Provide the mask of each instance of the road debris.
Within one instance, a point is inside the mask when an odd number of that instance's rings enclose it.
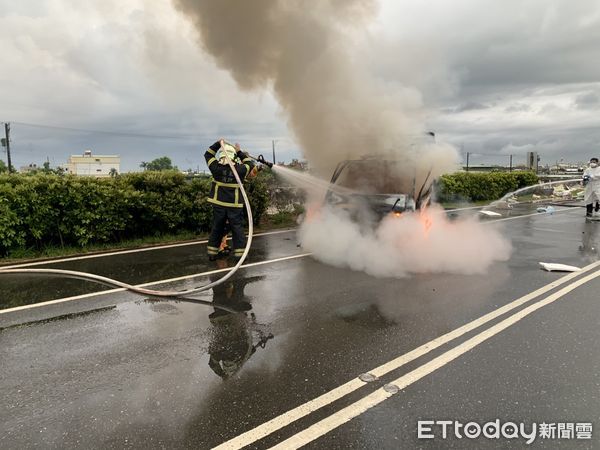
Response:
[[[495,212],[487,210],[482,210],[478,212],[480,213],[480,214],[491,217],[495,217],[502,216],[502,214]]]
[[[558,263],[551,263],[539,262],[541,268],[547,271],[572,272],[580,271],[582,269],[581,268],[569,265],[562,264]]]
[[[540,207],[539,207],[535,210],[539,213],[543,213],[552,214],[555,212],[555,208],[552,206],[542,206]]]

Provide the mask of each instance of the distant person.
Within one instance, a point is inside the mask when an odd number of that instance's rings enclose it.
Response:
[[[243,216],[244,212],[244,202],[237,181],[231,168],[228,163],[229,158],[242,182],[254,167],[253,161],[246,152],[241,151],[239,144],[232,146],[226,143],[221,139],[210,146],[204,156],[209,169],[213,177],[208,200],[213,206],[213,217],[212,228],[208,243],[208,251],[209,260],[214,261],[218,258],[219,252],[223,237],[226,236],[227,223],[232,234],[233,253],[235,258],[240,258],[244,252],[246,241]]]
[[[598,216],[600,208],[600,168],[598,164],[599,162],[598,158],[595,157],[590,159],[589,167],[584,171],[583,180],[585,187],[585,191],[584,200],[586,204],[586,217],[593,217]]]

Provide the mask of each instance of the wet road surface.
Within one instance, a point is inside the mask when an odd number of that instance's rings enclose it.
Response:
[[[598,266],[533,296],[513,309],[436,346],[428,343],[565,276],[539,270],[538,261],[567,263],[582,267],[597,261],[600,224],[585,223],[580,207],[551,214],[533,215],[525,208],[498,225],[515,247],[510,261],[495,264],[486,275],[419,275],[404,279],[377,279],[364,274],[327,266],[303,255],[293,231],[256,237],[248,266],[236,274],[231,281],[199,297],[233,306],[241,312],[230,314],[195,304],[151,301],[123,291],[89,295],[102,288],[84,282],[20,277],[1,278],[0,301],[4,309],[0,316],[0,389],[4,403],[0,415],[0,448],[210,448],[236,438],[253,448],[267,448],[294,438],[312,425],[312,432],[303,435],[308,448],[522,447],[523,439],[446,439],[417,440],[417,420],[489,421],[588,423],[598,427],[600,308]],[[61,262],[41,266],[90,271],[132,283],[158,281],[216,269],[205,260],[203,244]],[[587,276],[591,278],[580,286],[449,361],[447,353],[508,318]],[[439,359],[442,365],[364,412],[356,413],[354,404]],[[537,439],[534,445],[547,448],[598,448],[600,429],[594,429],[590,440]],[[353,385],[332,401],[309,404],[294,422],[289,412],[349,382]],[[162,289],[194,287],[220,277],[221,273],[155,285]],[[405,364],[375,369],[426,344],[429,349]],[[330,422],[343,411],[356,416],[329,429]],[[356,377],[377,371],[379,379],[366,383]],[[36,303],[74,296],[79,298],[52,304]],[[262,424],[284,414],[267,432]]]

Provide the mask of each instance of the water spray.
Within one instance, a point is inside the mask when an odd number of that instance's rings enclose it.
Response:
[[[17,274],[28,275],[56,276],[83,280],[112,287],[121,288],[140,295],[156,298],[194,303],[211,306],[225,310],[229,312],[234,312],[233,310],[224,306],[208,301],[187,297],[210,289],[228,280],[243,264],[249,252],[251,246],[253,234],[253,218],[250,203],[242,181],[237,172],[233,163],[225,151],[223,153],[225,158],[233,173],[241,192],[246,207],[247,217],[249,225],[248,236],[246,246],[242,255],[236,264],[228,273],[218,280],[203,286],[191,289],[178,291],[168,291],[154,290],[142,288],[109,278],[94,274],[84,272],[56,269],[4,269],[0,268],[0,275],[13,275]],[[268,165],[264,158],[260,154],[258,161]],[[221,150],[227,143],[221,140]]]
[[[549,182],[541,183],[535,185],[527,186],[506,194],[501,198],[497,200],[490,203],[487,207],[496,208],[511,208],[511,199],[518,195],[528,191],[532,191],[536,189],[558,185],[564,185],[566,186],[572,184],[580,185],[583,181],[579,178],[575,178],[573,179],[561,180]],[[574,200],[573,198],[568,200]]]

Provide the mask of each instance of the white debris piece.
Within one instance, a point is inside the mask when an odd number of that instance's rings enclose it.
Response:
[[[572,272],[580,271],[582,269],[581,268],[569,265],[562,264],[556,263],[551,263],[539,262],[541,268],[547,271]]]
[[[482,214],[486,216],[495,217],[500,216],[502,215],[496,212],[485,210],[479,210],[480,214]]]
[[[551,206],[541,206],[543,207],[538,207],[536,211],[539,213],[545,213],[552,214],[555,212],[555,208]]]

